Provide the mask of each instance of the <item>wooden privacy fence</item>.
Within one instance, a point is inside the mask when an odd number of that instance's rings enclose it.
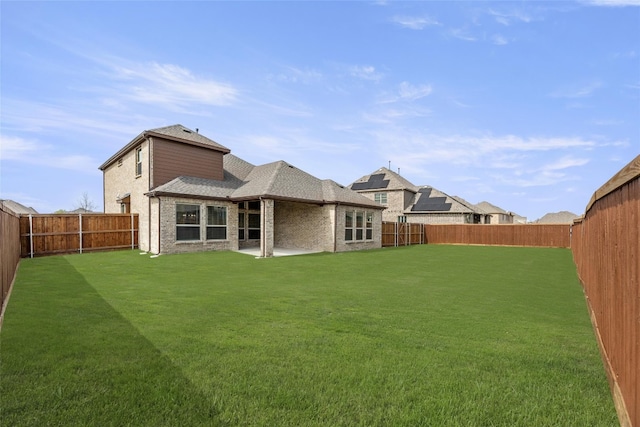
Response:
[[[579,277],[583,287],[608,377],[619,418],[622,426],[640,426],[640,225],[640,156],[638,156],[596,192],[589,203],[582,219],[574,221],[572,250]]]
[[[5,308],[11,288],[20,259],[20,238],[19,217],[9,210],[4,208],[3,204],[0,203],[0,263],[1,267],[0,286],[0,326],[1,326]]]
[[[432,224],[382,222],[382,247],[422,244],[458,244],[481,245],[555,247],[569,248],[571,239],[571,224],[518,224],[514,225],[444,224],[440,225]]]
[[[24,215],[20,217],[20,231],[21,253],[22,257],[68,253],[81,253],[89,251],[134,248],[138,246],[138,223],[139,219],[137,214],[48,214],[44,215]]]
[[[571,224],[503,224],[499,225],[477,224],[425,224],[425,243],[434,244],[440,243],[455,244],[478,245],[523,246],[548,247],[556,247],[569,248],[571,239]]]
[[[420,244],[424,244],[424,224],[410,223],[384,222],[382,224],[382,247],[400,246]]]

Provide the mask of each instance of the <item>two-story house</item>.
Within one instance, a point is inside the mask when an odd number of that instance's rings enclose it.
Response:
[[[272,256],[274,247],[318,251],[337,252],[381,247],[381,220],[384,207],[330,180],[321,180],[283,161],[255,166],[231,154],[229,149],[202,135],[181,125],[175,125],[142,132],[102,164],[105,212],[133,212],[139,215],[139,245],[141,249],[156,254],[211,250],[236,250],[247,247],[259,247],[262,258]]]
[[[383,221],[434,224],[462,224],[466,223],[479,224],[487,223],[488,218],[487,213],[458,197],[451,196],[430,186],[416,186],[398,174],[386,168],[382,167],[371,174],[363,176],[348,187],[386,208],[383,212]]]

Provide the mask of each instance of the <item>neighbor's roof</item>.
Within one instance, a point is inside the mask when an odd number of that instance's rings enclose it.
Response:
[[[568,211],[562,211],[560,212],[552,213],[548,213],[539,219],[533,222],[540,224],[564,224],[568,223],[570,224],[574,222],[572,221],[580,216]]]
[[[501,214],[506,214],[510,213],[506,211],[505,210],[486,201],[483,201],[475,205],[477,207],[488,213],[492,214],[496,213]]]
[[[471,213],[484,214],[486,213],[476,208],[470,203],[459,197],[449,195],[441,191],[429,186],[422,186],[418,191],[411,206],[404,212],[409,214],[414,213]]]
[[[0,204],[1,204],[3,209],[7,209],[11,211],[15,214],[39,214],[34,208],[26,206],[12,200],[4,199],[6,200],[0,200]]]
[[[104,163],[98,169],[103,170],[143,141],[150,137],[158,137],[181,143],[198,146],[222,152],[226,154],[230,152],[228,148],[198,133],[179,124],[163,127],[144,131],[137,136],[131,141],[112,156]]]
[[[363,191],[400,190],[408,190],[415,193],[419,188],[407,180],[397,173],[392,171],[384,166],[371,174],[370,174],[364,176],[357,180],[348,187],[355,191]]]
[[[278,161],[259,166],[255,166],[231,154],[225,154],[224,159],[224,181],[181,176],[152,190],[148,194],[154,196],[187,196],[197,198],[226,199],[238,201],[255,199],[265,197],[274,199],[299,201],[309,203],[337,203],[383,209],[379,204],[330,180],[321,180],[283,161]]]

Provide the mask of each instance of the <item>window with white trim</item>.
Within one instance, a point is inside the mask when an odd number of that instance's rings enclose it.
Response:
[[[182,204],[176,204],[176,241],[189,241],[200,240],[200,205]]]
[[[358,241],[373,240],[373,213],[365,211],[345,211],[345,241]]]
[[[346,211],[345,216],[345,240],[348,241],[352,241],[354,236],[353,231],[353,227],[354,223],[353,218],[354,213],[351,211]]]
[[[219,206],[207,206],[207,217],[206,240],[227,240],[227,208]]]
[[[135,152],[135,163],[136,167],[135,171],[137,177],[142,175],[142,148],[138,147]]]
[[[374,196],[374,201],[377,203],[385,205],[387,204],[387,193],[375,193]]]

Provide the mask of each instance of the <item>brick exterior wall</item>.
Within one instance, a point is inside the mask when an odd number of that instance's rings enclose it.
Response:
[[[275,238],[274,243],[276,247],[322,251],[333,252],[334,220],[333,222],[334,210],[332,205],[320,206],[294,202],[276,201],[274,222]]]
[[[463,224],[468,223],[465,218],[467,214],[463,213],[434,213],[432,214],[412,214],[406,215],[408,223],[439,224]]]
[[[117,199],[130,192],[130,199],[129,212],[139,214],[139,246],[141,250],[149,251],[149,214],[148,197],[144,195],[149,189],[149,180],[150,154],[149,143],[145,140],[138,146],[121,156],[121,162],[118,160],[104,170],[103,176],[104,198],[104,213],[121,213],[121,206]],[[142,175],[136,177],[136,167],[135,152],[138,147],[142,147]]]
[[[163,197],[160,197],[160,253],[165,254],[205,251],[226,250],[238,250],[238,212],[237,205],[231,202],[223,201],[206,201],[198,199]],[[176,241],[176,204],[187,204],[200,206],[200,241]],[[206,236],[207,206],[222,206],[227,207],[227,240],[206,240]],[[157,226],[157,218],[153,218],[152,222],[152,228]]]
[[[382,248],[382,211],[377,209],[367,210],[363,208],[356,208],[349,206],[340,205],[335,208],[334,209],[336,221],[336,252],[342,252],[367,249]],[[369,241],[345,241],[345,219],[347,210],[352,211],[365,211],[373,213],[373,239]]]

